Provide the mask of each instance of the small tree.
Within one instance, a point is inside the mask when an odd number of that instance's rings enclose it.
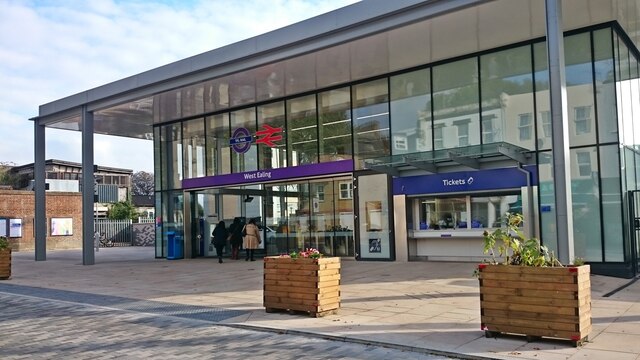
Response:
[[[10,171],[16,164],[11,162],[6,162],[0,161],[0,185],[8,185],[16,188],[18,187],[19,177]]]
[[[134,173],[131,178],[132,184],[132,195],[141,195],[150,196],[154,195],[154,174],[143,171],[139,171]]]
[[[139,215],[136,209],[130,201],[121,201],[123,202],[114,203],[108,211],[107,218],[114,220],[124,220],[128,219],[135,220],[139,217]]]

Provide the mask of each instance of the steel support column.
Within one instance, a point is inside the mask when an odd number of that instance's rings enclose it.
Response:
[[[95,263],[94,242],[94,189],[95,185],[94,178],[94,122],[93,113],[88,110],[86,104],[82,108],[82,240],[83,265],[92,265]]]
[[[567,101],[565,71],[564,46],[564,38],[562,28],[562,0],[545,0],[545,6],[548,60],[549,70],[550,98],[552,125],[553,175],[555,198],[555,209],[558,257],[561,262],[567,264],[574,261],[574,250],[573,227],[571,183]]]
[[[34,121],[34,140],[35,144],[34,149],[34,190],[35,202],[34,225],[35,261],[46,261],[46,244],[47,230],[45,180],[46,175],[45,170],[45,126],[39,124],[37,117]]]

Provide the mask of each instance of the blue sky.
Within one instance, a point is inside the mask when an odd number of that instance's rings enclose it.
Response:
[[[357,2],[353,0],[214,0],[126,0],[0,0],[0,105],[0,162],[11,162],[19,165],[33,162],[33,123],[27,119],[39,115],[37,106],[175,61],[282,27]],[[136,171],[153,171],[152,143],[147,141],[95,135],[95,162],[100,165],[127,168]],[[47,129],[46,158],[81,162],[81,141],[79,132]]]

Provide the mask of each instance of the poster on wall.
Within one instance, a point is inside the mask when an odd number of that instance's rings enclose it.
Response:
[[[9,219],[9,237],[22,237],[22,219]]]
[[[0,236],[2,236],[6,237],[7,235],[7,226],[8,224],[7,219],[0,219]]]
[[[369,241],[369,252],[372,253],[381,253],[382,251],[382,246],[381,239],[377,238],[370,238]]]
[[[68,236],[73,235],[73,218],[51,218],[51,236]]]

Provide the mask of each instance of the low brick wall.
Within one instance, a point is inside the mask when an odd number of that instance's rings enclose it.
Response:
[[[46,213],[47,233],[46,244],[47,250],[66,249],[78,249],[82,247],[82,200],[81,193],[69,192],[46,192]],[[0,190],[0,217],[22,219],[22,237],[9,238],[13,251],[30,250],[35,249],[34,232],[35,197],[34,192],[30,191],[8,190]],[[58,236],[51,236],[51,218],[73,218],[72,235]]]

